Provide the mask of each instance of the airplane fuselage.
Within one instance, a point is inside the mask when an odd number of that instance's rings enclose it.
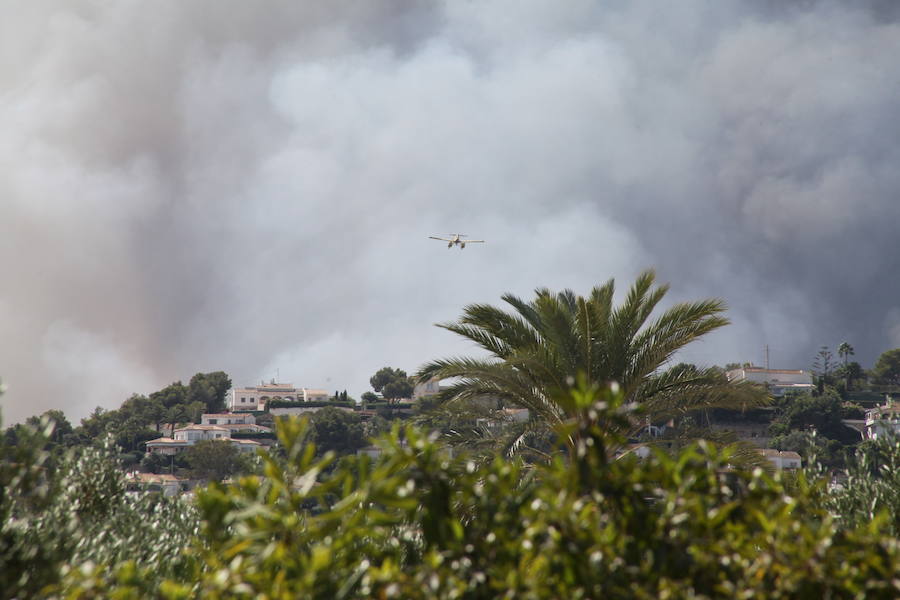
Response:
[[[474,240],[462,239],[462,234],[452,234],[450,237],[446,238],[431,236],[430,235],[431,239],[435,239],[440,240],[447,242],[447,248],[450,249],[454,246],[458,246],[462,249],[464,249],[467,243],[483,243],[483,240]]]

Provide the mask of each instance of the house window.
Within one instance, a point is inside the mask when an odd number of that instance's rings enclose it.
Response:
[[[209,419],[209,424],[214,425],[218,424],[217,423],[217,419]]]

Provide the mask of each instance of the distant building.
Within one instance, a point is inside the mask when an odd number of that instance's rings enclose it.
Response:
[[[180,478],[170,474],[164,474],[142,473],[135,472],[126,474],[126,489],[130,492],[158,492],[167,497],[175,496],[181,492],[187,490],[190,484],[188,480]]]
[[[792,451],[781,451],[774,449],[761,449],[757,451],[771,462],[777,470],[792,469],[797,469],[801,468],[801,458],[799,454]]]
[[[201,422],[202,425],[212,425],[228,429],[230,433],[238,432],[267,433],[273,431],[269,428],[255,424],[256,419],[252,413],[209,413],[202,415]]]
[[[417,401],[421,399],[437,395],[441,391],[440,380],[436,378],[433,378],[419,383],[414,386],[412,397],[413,400]]]
[[[876,439],[880,437],[884,437],[890,433],[900,435],[900,404],[894,402],[889,395],[884,405],[880,405],[865,412],[865,432],[864,434],[867,439]]]
[[[519,424],[526,423],[530,417],[530,411],[526,408],[507,408],[495,410],[491,417],[476,418],[476,424],[489,430],[494,431],[498,431],[510,424]]]
[[[623,457],[630,456],[634,456],[641,460],[645,459],[651,455],[651,449],[647,444],[639,443],[633,443],[616,451],[614,458],[618,460]]]
[[[790,391],[805,392],[814,389],[811,371],[801,370],[767,369],[766,368],[750,366],[727,371],[726,376],[730,382],[738,383],[746,381],[765,385],[773,396],[781,396]]]
[[[728,434],[741,441],[746,442],[758,447],[763,448],[767,447],[771,440],[768,431],[770,426],[769,422],[760,423],[744,421],[733,420],[729,421],[718,421],[708,424],[712,431]]]
[[[380,447],[374,445],[370,445],[360,449],[356,451],[357,456],[367,455],[371,459],[376,459],[382,455],[383,451]]]
[[[243,439],[232,439],[230,430],[226,426],[210,425],[199,425],[194,424],[175,430],[173,438],[163,437],[145,442],[147,451],[168,455],[175,454],[186,449],[199,441],[208,440],[218,440],[227,441],[245,451],[251,451],[260,445],[258,441]]]
[[[227,403],[231,411],[258,411],[265,410],[267,403],[272,400],[282,400],[296,402],[328,401],[330,395],[327,391],[319,389],[297,388],[289,383],[277,383],[273,381],[252,387],[232,388],[227,395]]]

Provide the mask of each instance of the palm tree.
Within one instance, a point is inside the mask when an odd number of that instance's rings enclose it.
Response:
[[[848,357],[855,354],[854,348],[846,341],[840,344],[837,349],[839,356],[843,358],[845,368],[848,363]]]
[[[713,299],[674,305],[650,322],[651,314],[668,290],[668,285],[654,286],[655,274],[649,269],[638,277],[620,306],[613,306],[614,279],[594,288],[588,297],[578,296],[568,289],[556,294],[547,289],[536,289],[536,297],[530,303],[508,293],[501,298],[516,312],[509,312],[488,304],[468,305],[459,321],[438,325],[472,341],[490,354],[486,359],[461,357],[437,360],[423,366],[417,375],[421,381],[432,378],[457,380],[441,396],[443,402],[463,404],[482,398],[492,398],[501,402],[529,409],[530,420],[508,444],[507,451],[515,451],[530,433],[562,424],[576,416],[564,400],[578,376],[597,386],[617,382],[626,402],[640,405],[644,417],[657,423],[700,408],[737,408],[759,405],[765,401],[765,392],[756,387],[729,384],[722,371],[715,367],[703,369],[684,364],[667,369],[662,368],[681,347],[727,324],[724,302]],[[644,418],[631,422],[624,436],[637,434],[646,422]]]

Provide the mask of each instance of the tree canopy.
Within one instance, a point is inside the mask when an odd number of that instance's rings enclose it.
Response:
[[[882,353],[877,360],[875,365],[872,370],[873,377],[877,383],[892,385],[900,385],[900,348],[896,348]]]
[[[380,392],[385,399],[391,401],[411,397],[413,390],[413,386],[412,382],[405,371],[389,367],[384,367],[369,379],[372,387],[376,392]]]
[[[668,285],[655,285],[654,271],[646,271],[637,278],[620,306],[613,305],[615,286],[612,278],[583,297],[567,289],[558,293],[539,288],[530,302],[508,293],[501,298],[514,312],[486,304],[468,305],[459,321],[438,325],[472,341],[489,353],[489,358],[455,358],[433,361],[418,371],[419,381],[433,378],[457,380],[441,396],[447,403],[490,398],[529,409],[532,425],[559,425],[571,417],[571,409],[560,401],[579,377],[585,377],[593,386],[617,382],[628,402],[638,403],[651,420],[666,420],[700,408],[753,406],[765,401],[765,392],[754,386],[729,384],[721,369],[715,367],[700,369],[679,365],[666,369],[665,365],[680,348],[727,324],[724,302],[715,299],[678,303],[651,320],[652,313],[668,291]],[[630,424],[632,433],[643,426],[643,419]],[[512,449],[525,438],[518,436],[509,444]],[[522,435],[529,433],[527,424]]]
[[[213,413],[224,411],[226,407],[225,397],[232,384],[227,374],[221,371],[207,373],[197,373],[190,380],[186,393],[186,400],[188,404],[196,402],[204,403],[204,412]]]
[[[185,451],[185,459],[190,467],[194,477],[199,479],[219,481],[232,475],[248,471],[250,467],[250,460],[238,447],[226,440],[202,440],[195,443]]]
[[[363,447],[367,444],[364,427],[359,416],[354,413],[334,407],[326,407],[314,412],[310,420],[310,438],[320,452],[334,452],[338,454],[350,454]]]

